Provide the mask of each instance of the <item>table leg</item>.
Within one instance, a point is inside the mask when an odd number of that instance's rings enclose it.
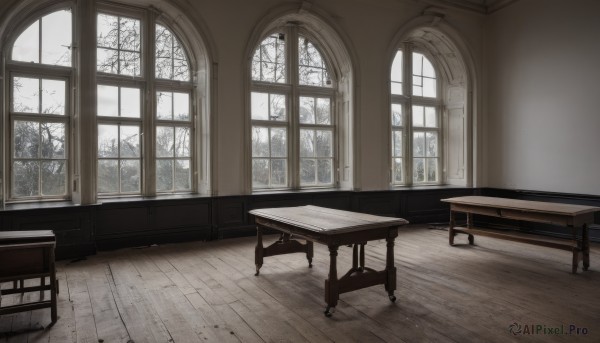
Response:
[[[257,244],[255,248],[255,258],[256,272],[255,276],[259,276],[259,271],[263,263],[264,252],[262,236],[263,234],[263,228],[259,225],[257,225]]]
[[[365,265],[365,247],[366,243],[361,243],[360,246],[360,262],[359,260],[360,267],[360,271],[364,271]]]
[[[388,293],[389,299],[393,302],[397,301],[394,293],[396,289],[396,269],[394,265],[394,241],[395,237],[387,237],[386,240],[387,253],[386,256],[386,271],[387,275],[386,279],[385,288]]]
[[[306,242],[306,251],[307,257],[309,264],[309,268],[312,268],[312,260],[314,255],[313,248],[313,242],[308,240]]]
[[[579,253],[582,249],[583,247],[583,243],[578,240],[577,237],[577,228],[571,225],[569,226],[571,230],[573,239],[577,244],[577,246],[572,249],[573,256],[572,259],[572,273],[576,275],[578,267],[579,261]]]
[[[473,227],[473,214],[471,213],[467,213],[467,228],[470,229]],[[472,234],[468,234],[468,240],[470,245],[474,245],[474,237]]]
[[[324,312],[325,316],[330,317],[335,312],[335,308],[337,304],[339,297],[339,293],[337,273],[337,257],[338,245],[329,245],[330,259],[330,265],[329,276],[325,283],[325,302],[328,304]]]
[[[449,244],[452,245],[454,244],[454,238],[455,234],[454,230],[455,222],[455,212],[451,210],[450,212],[449,227]]]
[[[589,238],[589,228],[587,224],[584,224],[582,229],[582,233],[583,263],[583,270],[586,271],[589,269],[590,262],[589,253],[590,249]]]
[[[56,323],[57,319],[58,319],[57,314],[57,288],[56,290],[57,282],[56,277],[55,256],[55,252],[54,247],[52,247],[50,253],[50,287],[51,309],[51,318],[52,324]]]

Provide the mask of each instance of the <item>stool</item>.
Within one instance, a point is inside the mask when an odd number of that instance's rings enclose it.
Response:
[[[40,300],[32,302],[3,307],[0,302],[0,315],[8,314],[45,308],[49,307],[51,311],[51,318],[53,325],[57,320],[57,303],[58,283],[56,279],[55,262],[55,248],[56,242],[54,233],[50,230],[43,230],[39,231],[0,231],[0,261],[10,261],[0,264],[0,282],[13,282],[13,289],[0,289],[0,295],[31,292],[40,292]],[[40,279],[40,286],[25,287],[24,280],[28,279]],[[50,300],[45,300],[42,293],[46,290],[50,290]],[[45,283],[47,276],[50,280],[49,284]]]

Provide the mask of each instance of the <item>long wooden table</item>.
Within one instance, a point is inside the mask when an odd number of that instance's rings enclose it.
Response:
[[[8,314],[45,308],[50,308],[52,325],[57,321],[57,303],[58,283],[56,279],[55,264],[55,234],[50,230],[40,230],[38,231],[0,231],[0,283],[7,282],[13,282],[13,288],[4,288],[0,290],[0,295],[15,294],[29,292],[40,292],[40,300],[27,303],[0,307],[0,315]],[[28,279],[39,279],[40,285],[25,287],[24,280]],[[45,290],[50,290],[50,300],[44,299]],[[46,285],[46,277],[50,279]]]
[[[265,257],[283,254],[300,252],[305,253],[310,267],[312,267],[313,249],[313,242],[317,242],[328,246],[330,257],[329,277],[325,282],[325,301],[327,305],[324,313],[328,317],[332,315],[338,302],[340,294],[375,285],[383,284],[392,302],[396,300],[394,293],[396,286],[396,269],[394,265],[394,241],[398,234],[398,228],[408,223],[405,219],[376,216],[313,206],[258,209],[248,212],[255,216],[257,227],[257,243],[255,251],[256,275],[257,277]],[[385,270],[377,271],[365,266],[365,258],[364,251],[367,241],[385,239],[387,243],[386,264]],[[345,275],[338,279],[337,272],[337,262],[338,248],[342,245],[353,245],[353,262],[352,267]],[[263,247],[263,228],[271,228],[281,232],[279,239],[268,247]],[[294,238],[306,240],[304,244]]]
[[[579,261],[583,260],[583,269],[588,270],[590,264],[589,257],[589,230],[588,225],[594,223],[594,212],[600,211],[599,207],[558,203],[542,202],[479,196],[464,196],[441,200],[450,204],[449,243],[454,245],[454,236],[458,233],[467,234],[470,245],[474,244],[474,235],[479,235],[532,244],[570,251],[573,255],[572,264],[572,274],[577,272]],[[571,234],[571,238],[559,240],[534,236],[503,233],[473,226],[473,214],[517,220],[551,224],[568,228]],[[460,212],[467,214],[467,222],[466,227],[456,227],[455,214]]]

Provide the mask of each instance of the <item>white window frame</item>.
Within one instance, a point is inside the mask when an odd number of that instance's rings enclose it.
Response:
[[[5,136],[4,143],[4,178],[3,189],[4,199],[9,202],[51,201],[56,200],[69,200],[72,194],[70,185],[73,172],[72,156],[74,147],[71,143],[71,131],[74,103],[72,88],[76,67],[76,63],[73,53],[71,58],[72,66],[41,64],[41,57],[39,63],[35,63],[12,60],[12,49],[19,36],[32,24],[47,15],[62,10],[71,10],[71,40],[75,45],[75,6],[71,3],[63,3],[46,7],[31,14],[30,19],[16,29],[15,34],[5,46],[8,51],[5,67],[4,98],[9,100],[5,102],[4,112],[5,114],[3,122]],[[61,196],[14,197],[13,189],[14,137],[14,121],[19,119],[52,122],[60,122],[65,124],[65,151],[66,175],[65,194]],[[28,77],[42,79],[53,79],[65,81],[65,115],[25,114],[12,112],[13,98],[13,79],[15,77]],[[39,54],[43,53],[40,48]]]
[[[249,147],[251,144],[252,128],[256,126],[278,128],[276,127],[287,128],[287,185],[283,187],[273,187],[255,188],[252,184],[252,162],[253,158],[251,148],[247,150],[250,157],[249,170],[247,177],[249,181],[249,188],[254,192],[278,190],[317,189],[327,189],[339,187],[338,162],[338,129],[337,98],[335,73],[329,58],[320,47],[321,42],[308,32],[297,25],[288,25],[276,29],[263,36],[253,50],[248,67],[251,71],[254,52],[264,39],[274,34],[284,33],[286,41],[285,51],[286,55],[285,67],[286,71],[286,82],[282,83],[252,80],[252,73],[250,72],[250,82],[249,99],[253,91],[286,95],[287,100],[286,105],[286,121],[257,120],[251,118],[251,106],[248,107],[247,115],[250,119],[250,124],[248,137]],[[325,185],[301,185],[300,174],[300,129],[309,129],[316,130],[323,129],[332,131],[332,183]],[[299,85],[299,65],[298,40],[300,36],[306,37],[317,49],[325,62],[331,81],[331,87],[323,87],[304,85]],[[300,97],[312,97],[329,98],[330,103],[331,125],[316,124],[303,124],[299,123]],[[269,181],[272,174],[269,173]]]
[[[141,89],[141,97],[140,118],[106,117],[97,116],[97,125],[104,123],[118,124],[123,123],[139,123],[141,138],[140,143],[141,159],[140,192],[130,193],[96,193],[99,198],[103,198],[119,196],[149,196],[175,193],[179,194],[192,193],[197,189],[197,165],[196,128],[197,118],[195,102],[195,96],[194,71],[187,47],[180,34],[167,24],[159,20],[151,8],[134,8],[124,5],[99,3],[97,7],[96,16],[101,13],[115,16],[132,18],[140,20],[141,46],[141,76],[135,76],[105,73],[96,70],[97,80],[96,84],[129,87],[137,87]],[[156,192],[156,163],[158,159],[156,155],[156,131],[158,126],[190,127],[190,190]],[[155,71],[155,32],[156,24],[166,27],[180,43],[187,57],[190,70],[190,78],[189,82],[156,78]],[[190,94],[190,121],[165,120],[157,118],[157,91],[182,92]]]
[[[395,51],[402,51],[402,95],[394,94],[390,94],[390,102],[388,119],[391,127],[390,152],[390,184],[393,186],[409,186],[440,185],[444,183],[444,156],[442,147],[444,140],[443,133],[442,120],[443,100],[442,96],[443,84],[440,73],[440,68],[436,65],[436,61],[426,50],[417,48],[412,44],[407,42]],[[437,152],[438,165],[437,166],[437,181],[433,182],[413,182],[413,175],[414,160],[413,153],[413,136],[415,132],[436,132],[438,137]],[[426,57],[433,66],[436,76],[436,97],[413,96],[413,71],[412,66],[413,52],[419,53]],[[436,128],[424,127],[413,127],[413,106],[435,107],[436,111],[436,123],[438,124]],[[401,182],[395,182],[394,163],[394,154],[393,135],[395,130],[402,130],[402,169],[403,177]],[[393,104],[399,104],[402,108],[402,126],[397,126],[393,125],[391,108]],[[391,64],[389,69],[391,73]],[[391,79],[389,78],[391,86]]]

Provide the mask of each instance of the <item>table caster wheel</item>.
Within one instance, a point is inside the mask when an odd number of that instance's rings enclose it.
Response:
[[[332,315],[335,311],[335,307],[333,307],[327,306],[324,312],[324,313],[326,317],[331,317]]]
[[[396,299],[395,295],[389,295],[389,298],[391,302],[395,302],[396,300]]]

